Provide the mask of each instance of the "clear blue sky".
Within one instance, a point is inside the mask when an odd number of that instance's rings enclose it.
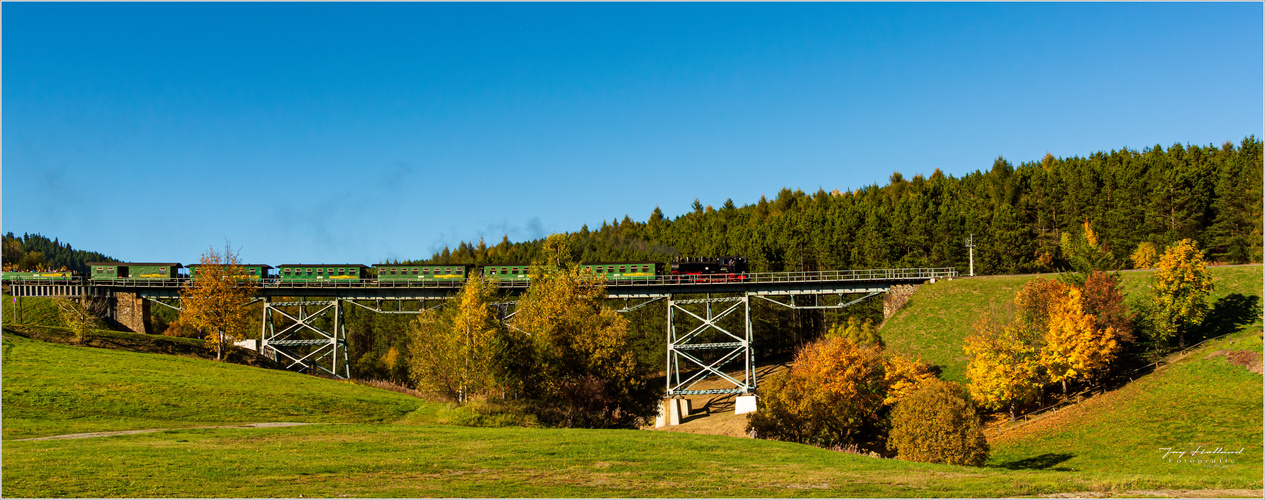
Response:
[[[245,260],[266,263],[376,263],[386,259],[424,258],[459,241],[521,241],[628,216],[644,221],[657,205],[670,217],[685,213],[696,197],[705,205],[749,204],[784,187],[833,190],[885,183],[891,173],[930,174],[936,167],[957,176],[989,167],[999,154],[1014,163],[1152,145],[1237,143],[1250,134],[1262,138],[1262,3],[1024,4],[293,4],[51,4],[3,3],[3,231],[39,233],[125,260],[196,262],[202,250],[231,240]]]

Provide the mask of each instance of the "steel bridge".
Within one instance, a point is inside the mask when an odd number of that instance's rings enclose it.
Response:
[[[756,390],[753,326],[750,307],[754,298],[790,309],[843,309],[901,285],[915,285],[959,276],[954,268],[906,268],[802,272],[748,273],[741,280],[698,276],[658,276],[606,282],[607,298],[625,301],[619,312],[630,312],[663,300],[667,308],[666,391],[668,398],[696,394],[753,394]],[[260,284],[253,302],[263,302],[258,352],[294,369],[345,379],[350,376],[344,311],[348,304],[383,314],[417,314],[426,309],[427,301],[442,301],[458,293],[464,281],[382,282],[371,280],[332,282],[281,282],[274,279]],[[73,280],[56,284],[13,280],[4,283],[14,297],[101,297],[117,301],[121,298],[179,309],[179,292],[186,278],[163,280]],[[528,289],[529,281],[499,281],[500,292],[514,296]],[[694,389],[700,382],[714,377],[732,388]],[[724,371],[725,366],[742,361],[741,379]],[[403,309],[405,301],[421,301],[419,310]],[[797,304],[795,296],[812,296],[812,305]],[[821,296],[838,296],[836,303],[821,305]],[[383,307],[383,302],[397,301],[397,308]],[[858,295],[862,297],[845,302],[844,295]],[[503,310],[502,320],[513,315]]]

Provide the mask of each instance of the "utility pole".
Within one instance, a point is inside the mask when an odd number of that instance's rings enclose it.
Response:
[[[973,234],[966,238],[966,248],[970,253],[970,276],[975,276],[975,235]]]

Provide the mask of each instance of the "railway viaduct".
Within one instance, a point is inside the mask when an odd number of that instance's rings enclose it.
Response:
[[[895,312],[920,284],[959,276],[954,268],[906,268],[802,272],[752,273],[743,281],[715,282],[704,276],[660,276],[606,284],[607,297],[624,302],[620,312],[630,312],[663,301],[667,311],[666,393],[669,398],[698,394],[738,394],[738,412],[746,402],[754,407],[753,393],[757,390],[751,303],[762,300],[787,309],[840,309],[883,294],[885,318]],[[349,283],[269,283],[260,287],[254,301],[262,303],[258,352],[294,369],[337,378],[350,377],[344,310],[352,306],[384,314],[415,314],[458,293],[461,282],[383,283],[369,281]],[[15,297],[47,297],[60,296],[104,300],[109,304],[108,316],[136,332],[148,333],[150,305],[178,308],[178,294],[182,281],[121,280],[107,283],[80,280],[60,285],[12,281],[4,283]],[[500,290],[511,297],[527,289],[528,281],[501,281]],[[720,380],[725,388],[695,389],[703,380]],[[510,304],[500,304],[500,317],[505,321],[513,315]],[[741,378],[725,372],[724,367],[742,363]],[[403,301],[420,301],[420,310],[405,310]]]

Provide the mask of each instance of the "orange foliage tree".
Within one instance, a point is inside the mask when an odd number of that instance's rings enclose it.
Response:
[[[1068,380],[1086,379],[1104,370],[1114,359],[1120,347],[1120,335],[1113,327],[1100,328],[1094,316],[1085,312],[1082,306],[1080,289],[1071,288],[1063,300],[1053,304],[1046,332],[1044,345],[1040,352],[1040,363],[1051,382],[1060,382],[1066,395]]]
[[[249,312],[246,306],[256,293],[257,285],[248,279],[245,269],[241,267],[238,254],[233,251],[227,242],[222,253],[210,248],[201,257],[196,277],[185,282],[179,292],[182,305],[180,322],[203,331],[205,343],[216,350],[217,360],[222,360],[225,346],[246,338],[249,334]]]
[[[1120,341],[1125,343],[1134,341],[1133,328],[1133,315],[1128,311],[1123,294],[1120,290],[1120,275],[1113,275],[1100,271],[1094,271],[1089,275],[1081,289],[1082,293],[1082,305],[1085,312],[1094,316],[1097,326],[1102,329],[1110,328],[1114,329]]]
[[[833,337],[805,346],[795,355],[793,367],[772,377],[763,388],[762,409],[748,416],[748,430],[753,431],[760,437],[810,444],[825,447],[852,445],[873,448],[880,433],[880,414],[887,387],[881,348],[873,345],[862,346],[842,337]]]
[[[935,378],[926,364],[885,353],[881,341],[876,343],[870,335],[861,335],[869,341],[862,343],[836,332],[797,351],[791,369],[775,375],[762,386],[761,411],[749,414],[747,429],[760,437],[810,444],[824,447],[853,446],[879,452],[885,448],[888,418],[892,407],[910,394],[923,382]]]

